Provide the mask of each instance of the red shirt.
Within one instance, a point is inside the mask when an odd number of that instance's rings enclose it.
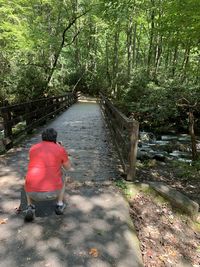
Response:
[[[34,145],[30,149],[29,154],[30,162],[29,160],[28,170],[26,175],[25,188],[26,192],[48,192],[61,189],[63,184],[62,179],[62,174],[61,170],[62,164],[68,160],[68,155],[64,148],[60,145],[53,142],[43,141]]]

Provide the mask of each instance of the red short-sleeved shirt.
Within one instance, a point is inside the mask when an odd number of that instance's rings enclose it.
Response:
[[[26,192],[48,192],[56,190],[60,190],[62,187],[62,178],[61,167],[64,162],[68,161],[68,155],[66,151],[63,147],[53,142],[43,141],[34,145],[30,148],[29,155],[30,160],[29,162],[27,174],[26,173],[25,188]]]

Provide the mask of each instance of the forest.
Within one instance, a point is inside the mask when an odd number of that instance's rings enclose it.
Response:
[[[3,106],[6,99],[10,103],[16,103],[41,98],[39,97],[60,95],[68,91],[79,91],[91,95],[98,95],[98,91],[104,91],[127,116],[132,116],[140,122],[141,129],[155,129],[162,132],[173,130],[184,132],[188,130],[189,114],[192,115],[195,131],[199,133],[199,129],[200,69],[200,0],[194,0],[93,0],[89,1],[83,0],[0,0],[0,102]]]
[[[69,255],[69,266],[75,255],[74,264],[87,261],[88,252],[82,249],[92,244],[90,233],[103,242],[103,250],[98,253],[99,242],[93,242],[98,247],[90,249],[89,256],[98,260],[109,261],[107,266],[115,266],[112,255],[126,256],[126,250],[130,251],[129,233],[115,209],[123,206],[118,201],[108,208],[109,203],[115,202],[118,190],[122,190],[130,205],[129,211],[137,233],[145,267],[182,266],[200,266],[200,215],[199,211],[200,197],[200,0],[0,0],[0,154],[11,148],[12,134],[17,136],[21,130],[25,135],[15,142],[17,152],[10,161],[3,157],[1,177],[2,198],[0,209],[0,213],[6,209],[5,218],[0,220],[0,224],[8,224],[11,234],[2,239],[3,254],[8,250],[9,264],[13,258],[13,266],[22,266],[23,256],[26,266],[34,261],[34,266],[58,266],[54,260],[58,254],[59,267]],[[106,139],[96,126],[99,122],[96,116],[86,117],[86,122],[93,122],[87,128],[82,117],[74,129],[66,118],[61,130],[65,145],[73,148],[70,152],[78,170],[67,183],[69,192],[66,220],[56,220],[51,216],[42,225],[40,221],[31,225],[34,234],[30,242],[30,228],[22,228],[11,212],[9,197],[15,203],[22,184],[18,177],[24,170],[29,142],[25,145],[21,141],[35,133],[36,114],[39,109],[39,127],[47,122],[46,118],[55,119],[55,109],[62,112],[77,101],[76,95],[67,92],[80,92],[85,96],[97,97],[106,95],[118,109],[128,117],[128,131],[124,131],[124,124],[120,123],[119,131],[113,132],[122,136],[122,141],[128,140],[126,154],[128,161],[134,155],[136,175],[132,183],[125,181],[127,175],[110,171],[104,187],[104,174],[109,165],[119,163],[114,153],[105,154],[104,147],[112,150],[111,138]],[[180,205],[174,209],[149,187],[152,181],[169,186],[176,204],[179,199],[174,192],[175,188],[196,203],[198,217],[184,215],[188,204],[182,200],[183,214],[179,212]],[[12,110],[6,113],[6,105],[22,103],[23,109],[18,111],[17,116]],[[125,237],[128,242],[121,251],[116,246],[119,242],[118,234]],[[133,136],[134,119],[139,122],[139,139],[137,130]],[[110,183],[115,183],[118,188],[116,193],[110,191]],[[59,97],[68,99],[59,106]],[[36,251],[33,241],[42,248]],[[131,226],[131,236],[133,232],[132,226],[128,220],[125,226]],[[104,205],[99,204],[101,194]],[[124,142],[118,144],[125,150]],[[129,151],[132,143],[136,149]],[[21,213],[21,206],[14,211]],[[12,123],[18,126],[12,131]],[[122,264],[116,262],[116,266],[126,266]],[[106,235],[110,239],[106,245]],[[32,100],[30,107],[26,102]],[[94,196],[89,190],[95,190]],[[180,259],[186,261],[177,264]],[[131,137],[126,133],[131,130]],[[8,136],[8,143],[3,143]],[[98,216],[92,214],[94,209]],[[81,192],[89,192],[85,196]],[[8,124],[3,123],[8,118]],[[43,259],[42,252],[46,254]],[[107,198],[109,194],[112,199]]]

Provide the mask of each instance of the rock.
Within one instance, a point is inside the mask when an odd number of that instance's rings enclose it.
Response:
[[[137,159],[142,161],[150,159],[154,159],[160,161],[165,161],[167,154],[166,152],[158,152],[151,150],[149,150],[145,148],[141,148],[141,150],[139,147],[137,154]]]
[[[197,203],[193,201],[183,194],[174,189],[167,185],[161,182],[149,182],[150,186],[157,192],[161,195],[169,200],[172,206],[180,208],[184,212],[192,217],[192,219],[196,221],[198,215],[199,207],[198,203]]]
[[[160,161],[163,161],[161,162],[165,161],[166,157],[162,154],[155,154],[153,157],[153,159]]]
[[[137,159],[143,161],[148,159],[152,159],[152,157],[148,152],[144,151],[138,150],[137,155]]]
[[[166,141],[178,140],[177,139],[179,138],[175,135],[163,135],[162,137],[161,135],[161,140]]]

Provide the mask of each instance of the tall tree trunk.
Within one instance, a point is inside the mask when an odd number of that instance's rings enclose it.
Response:
[[[172,77],[174,77],[176,69],[177,62],[178,56],[178,43],[175,45],[173,58],[172,65]]]
[[[190,51],[190,47],[188,44],[188,46],[185,50],[184,58],[182,66],[183,74],[183,80],[185,79],[187,72],[189,64]]]
[[[154,80],[157,80],[157,74],[158,68],[160,64],[162,51],[163,50],[162,47],[163,36],[161,34],[157,33],[157,42],[155,50],[155,67],[154,76]],[[163,1],[159,0],[158,7],[159,5],[158,17],[159,15],[159,21],[163,20],[162,19],[163,12],[162,7],[162,2]],[[160,26],[158,21],[157,24],[157,28],[161,27]]]
[[[137,53],[136,49],[137,49],[136,45],[137,37],[137,22],[134,23],[133,39],[133,45],[132,52],[133,50],[132,54],[133,53],[132,59],[133,58],[132,60],[133,64],[132,62],[133,67],[136,66],[136,61]]]
[[[129,81],[130,77],[130,73],[132,68],[132,37],[133,27],[132,16],[131,16],[128,22],[127,29],[127,78]]]
[[[75,66],[78,71],[78,69],[79,67],[81,62],[80,61],[80,56],[79,41],[77,37],[74,42],[74,46],[75,50],[74,52]],[[75,18],[78,11],[78,0],[73,0],[72,3],[73,14],[73,18]],[[74,35],[78,35],[77,34],[79,30],[78,29],[78,24],[77,19],[74,24]]]
[[[119,24],[117,25],[116,26],[114,37],[114,48],[113,65],[112,81],[112,85],[113,95],[115,96],[117,95],[118,83],[117,85],[118,73],[118,63],[119,57],[118,53],[119,45]]]
[[[153,42],[154,38],[155,24],[155,4],[154,0],[151,0],[152,7],[151,12],[151,19],[150,26],[151,24],[150,32],[149,49],[148,53],[147,68],[147,72],[149,76],[151,64],[152,60],[153,52]]]
[[[199,159],[198,158],[197,150],[196,145],[196,137],[194,131],[194,116],[192,111],[190,109],[189,114],[189,131],[191,138],[192,155],[192,159],[195,160]]]
[[[160,64],[162,51],[162,36],[159,36],[158,39],[159,39],[156,47],[156,51],[155,62],[155,71],[154,75],[156,79],[157,73],[157,71]]]
[[[88,59],[89,63],[88,65],[88,69],[90,72],[91,73],[95,71],[96,69],[96,56],[95,56],[97,52],[96,49],[96,39],[95,35],[97,30],[96,25],[92,22],[94,21],[90,21],[89,26],[90,33],[89,35],[90,37],[88,39]]]
[[[140,64],[141,60],[140,54],[139,52],[141,48],[140,45],[140,40],[142,39],[140,39],[143,27],[142,23],[140,26],[138,37],[136,34],[135,36],[137,40],[137,47],[135,49],[136,53],[135,51],[135,66],[137,69],[139,62]],[[145,60],[145,54],[144,56],[144,62]],[[140,62],[139,61],[140,58]]]
[[[112,84],[112,81],[110,73],[109,60],[109,53],[110,55],[109,51],[110,53],[109,49],[109,45],[108,34],[106,34],[106,51],[105,49],[106,57],[106,74],[109,85],[110,88]]]
[[[169,63],[169,58],[170,50],[169,45],[167,45],[165,55],[165,64],[164,62],[165,66],[165,69],[168,69]]]

